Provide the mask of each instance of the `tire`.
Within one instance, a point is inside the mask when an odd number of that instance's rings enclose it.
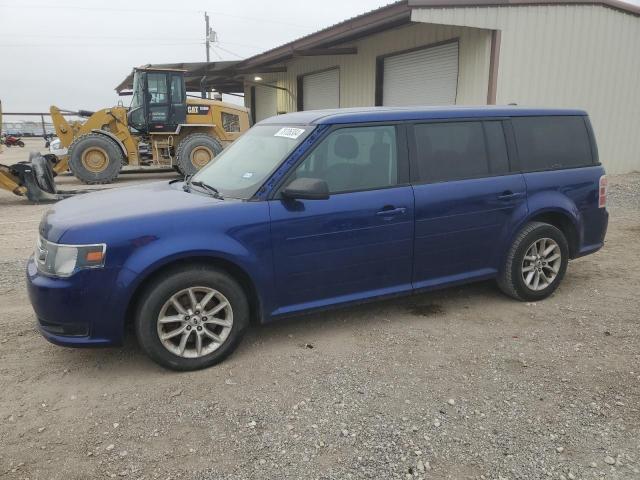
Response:
[[[176,164],[180,172],[186,176],[194,174],[204,166],[214,159],[218,154],[222,152],[223,148],[219,141],[214,137],[205,133],[192,133],[184,138],[177,146],[176,157]]]
[[[498,286],[505,294],[522,301],[536,301],[544,299],[550,295],[557,289],[565,274],[568,265],[569,253],[568,243],[563,233],[557,228],[549,224],[538,222],[531,222],[524,226],[516,236],[508,252],[502,269],[497,280]],[[544,252],[549,252],[545,257]],[[558,253],[560,258],[555,258]]]
[[[53,194],[56,194],[56,188],[54,180],[54,173],[50,163],[44,156],[37,155],[29,158],[34,172],[36,180],[40,188],[46,192]]]
[[[209,367],[222,361],[235,350],[249,324],[249,307],[246,295],[242,288],[232,277],[221,271],[209,268],[193,266],[171,271],[150,284],[143,293],[137,307],[135,317],[135,328],[138,341],[141,347],[150,358],[162,366],[177,371],[192,371]],[[187,314],[193,314],[195,310],[189,292],[190,288],[198,302],[204,300],[208,294],[215,295],[203,306],[209,313],[208,317],[202,314],[186,316],[173,306],[170,299],[175,298]],[[169,334],[179,332],[173,337],[161,341],[160,334]],[[213,314],[214,309],[223,305],[225,301],[229,304],[218,312]],[[160,318],[170,318],[176,321],[159,323]],[[201,352],[197,350],[197,337],[201,338]],[[215,335],[219,341],[213,341],[207,332]],[[224,325],[210,323],[214,321],[228,322]],[[186,335],[186,343],[181,342]]]
[[[124,156],[118,144],[110,138],[104,135],[96,133],[89,133],[78,138],[69,146],[69,165],[72,172],[78,179],[87,184],[101,184],[110,183],[118,177],[124,158]]]
[[[17,144],[20,147],[25,147],[25,143],[22,141],[18,141]]]

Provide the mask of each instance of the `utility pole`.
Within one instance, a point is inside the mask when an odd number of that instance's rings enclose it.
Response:
[[[208,64],[210,61],[210,47],[211,43],[217,42],[217,32],[213,30],[210,26],[208,13],[206,12],[204,13],[205,23],[205,36],[206,56],[206,60]],[[203,98],[211,96],[209,91],[205,92],[206,78],[206,74],[201,80],[202,99]]]
[[[207,12],[204,13],[205,20],[205,24],[206,28],[205,33],[206,57],[206,61],[210,63],[210,46],[213,42],[215,44],[218,40],[217,32],[210,27],[210,19]]]
[[[205,34],[206,56],[206,61],[210,63],[210,34],[209,17],[207,12],[205,12],[204,15],[206,27]]]

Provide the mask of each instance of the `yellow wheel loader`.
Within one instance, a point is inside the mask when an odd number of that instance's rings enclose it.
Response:
[[[80,180],[88,184],[112,183],[125,165],[135,166],[152,165],[159,167],[172,167],[184,175],[191,175],[214,159],[226,145],[232,142],[250,127],[247,108],[214,100],[186,96],[184,70],[145,68],[135,68],[134,73],[133,96],[129,109],[120,106],[93,112],[64,112],[52,105],[50,115],[62,147],[68,150],[67,155],[60,157],[48,154],[43,157],[31,156],[30,161],[0,168],[0,186],[35,201],[60,199],[52,180],[53,175],[69,170]],[[151,152],[151,159],[140,159],[139,144],[145,144]],[[87,119],[84,121],[68,121],[66,117],[69,113]]]

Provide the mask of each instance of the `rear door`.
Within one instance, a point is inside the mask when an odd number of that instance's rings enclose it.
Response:
[[[276,198],[269,202],[272,224],[272,239],[279,308],[274,314],[280,314],[410,290],[413,246],[414,208],[413,192],[408,180],[408,163],[404,138],[404,128],[393,125],[336,128],[331,131],[299,165],[285,183],[300,177],[318,178],[327,181],[331,194],[328,200],[295,200]]]
[[[413,125],[411,138],[412,179],[414,186],[416,205],[415,246],[413,281],[415,289],[473,278],[490,277],[497,271],[506,239],[512,230],[515,217],[520,218],[526,214],[526,193],[523,175],[510,172],[508,151],[502,120],[483,120],[433,122]]]
[[[255,108],[255,123],[265,119],[277,115],[277,89],[272,86],[256,86],[253,92],[255,96],[254,102]]]
[[[325,71],[302,76],[301,86],[302,102],[302,110],[313,110],[322,109],[339,108],[340,104],[340,71],[337,67]]]
[[[400,54],[390,55],[378,60],[378,71],[382,70],[382,77],[377,80],[383,86],[377,94],[383,97],[377,99],[377,104],[387,106],[430,105],[448,105],[456,103],[458,72],[458,42],[454,41],[443,44]]]
[[[186,123],[187,106],[186,105],[186,93],[184,90],[184,81],[182,73],[170,74],[170,94],[171,108],[170,108],[168,125],[175,129],[178,125]]]

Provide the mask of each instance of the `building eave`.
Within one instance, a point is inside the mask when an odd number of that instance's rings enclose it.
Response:
[[[408,6],[411,8],[454,8],[477,7],[508,7],[531,6],[565,6],[569,5],[586,6],[600,6],[636,16],[640,16],[640,7],[629,3],[618,0],[542,0],[538,1],[532,0],[408,0]]]

